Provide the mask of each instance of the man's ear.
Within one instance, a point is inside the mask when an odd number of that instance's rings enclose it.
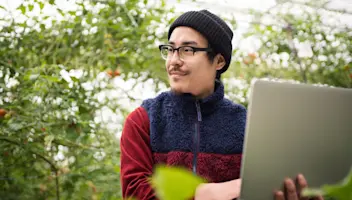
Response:
[[[214,60],[215,61],[216,69],[216,70],[220,70],[225,66],[226,62],[224,58],[221,54],[217,54]]]

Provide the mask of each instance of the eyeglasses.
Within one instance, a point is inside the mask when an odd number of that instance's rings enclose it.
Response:
[[[179,56],[181,60],[186,60],[189,58],[194,56],[195,52],[200,51],[210,52],[214,51],[210,48],[199,48],[188,46],[182,46],[177,48],[173,48],[171,45],[160,45],[159,48],[162,58],[165,60],[171,59],[175,51],[178,51]]]

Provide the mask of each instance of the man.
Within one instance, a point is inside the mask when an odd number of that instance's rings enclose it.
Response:
[[[239,197],[241,182],[240,176],[241,157],[245,130],[246,116],[246,111],[243,106],[232,102],[224,97],[224,86],[220,80],[221,74],[227,70],[231,60],[233,32],[222,19],[206,10],[186,12],[174,21],[169,30],[168,35],[169,44],[159,46],[162,56],[166,61],[166,67],[171,88],[171,92],[165,92],[152,99],[145,100],[140,107],[135,110],[127,117],[121,139],[121,177],[123,197],[132,197],[143,200],[156,199],[155,194],[148,181],[153,172],[153,166],[160,164],[183,166],[191,170],[196,174],[207,179],[209,183],[198,186],[194,199],[208,200],[206,199],[227,200]],[[298,200],[297,191],[294,182],[289,178],[286,182],[287,196],[281,191],[276,193],[276,200]],[[300,176],[298,182],[300,187],[304,187],[306,183],[304,177]]]

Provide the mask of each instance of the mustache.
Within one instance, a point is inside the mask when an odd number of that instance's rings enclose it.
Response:
[[[185,70],[180,70],[180,68],[178,67],[173,67],[169,69],[168,68],[168,73],[171,74],[175,73],[178,74],[182,74],[186,75],[190,72]]]

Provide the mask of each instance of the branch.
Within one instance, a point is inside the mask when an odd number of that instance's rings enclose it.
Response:
[[[100,149],[101,147],[92,146],[88,146],[74,143],[73,142],[61,139],[54,139],[52,142],[59,145],[66,146],[71,148],[74,147],[79,148],[92,150],[95,149]]]
[[[57,170],[55,171],[56,177],[55,175],[56,185],[56,194],[57,200],[61,199],[60,198],[59,185],[58,171]]]
[[[47,158],[44,156],[30,149],[28,149],[30,152],[36,155],[46,161],[52,168],[52,169],[57,170],[56,166]],[[9,139],[5,137],[0,137],[0,140],[6,141],[6,142],[14,144],[23,148],[24,148],[23,145],[22,145],[19,143],[15,141]]]
[[[58,174],[58,170],[53,162],[52,162],[47,158],[39,153],[36,152],[30,149],[27,149],[30,153],[34,154],[42,159],[49,164],[54,172],[55,172],[56,176],[56,194],[57,200],[61,199],[60,198],[59,185]],[[5,137],[0,137],[0,140],[2,140],[9,143],[14,144],[23,148],[26,149],[25,147],[19,143],[15,141],[9,139]]]

